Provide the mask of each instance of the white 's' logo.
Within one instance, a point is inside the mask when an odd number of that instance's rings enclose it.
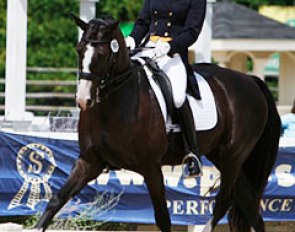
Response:
[[[34,210],[36,205],[43,200],[49,200],[52,196],[52,191],[48,183],[49,178],[51,177],[56,166],[53,155],[52,151],[47,147],[41,144],[32,143],[25,146],[20,149],[17,155],[17,169],[19,173],[24,179],[25,181],[22,186],[9,205],[8,210],[22,205],[21,201],[28,190],[28,197],[27,202],[24,204],[33,210]],[[43,197],[40,196],[41,190],[42,186],[45,193]]]

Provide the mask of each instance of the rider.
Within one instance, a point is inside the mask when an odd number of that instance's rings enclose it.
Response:
[[[139,45],[143,39],[149,36],[149,45],[154,45],[154,52],[157,58],[157,62],[170,79],[172,87],[174,102],[179,118],[181,128],[184,133],[184,139],[186,146],[186,155],[184,160],[188,165],[188,176],[202,175],[202,166],[200,156],[198,152],[198,147],[193,116],[186,95],[187,82],[194,82],[189,85],[195,84],[194,90],[198,88],[191,68],[188,61],[188,47],[192,45],[197,39],[201,31],[203,25],[206,9],[206,0],[145,0],[144,5],[135,23],[134,28],[130,36],[126,38],[126,46],[132,49]],[[192,92],[195,98],[200,99],[199,91]]]

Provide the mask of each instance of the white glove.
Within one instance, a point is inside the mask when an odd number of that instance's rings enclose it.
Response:
[[[169,43],[167,42],[158,41],[156,44],[154,51],[156,57],[159,58],[163,57],[167,55],[171,49],[171,47]]]
[[[129,36],[125,38],[125,41],[126,47],[130,49],[131,50],[133,50],[135,48],[136,44],[134,38],[130,36]]]

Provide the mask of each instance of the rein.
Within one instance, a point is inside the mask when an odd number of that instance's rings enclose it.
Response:
[[[99,103],[103,102],[105,100],[113,94],[117,92],[118,91],[130,81],[131,81],[131,79],[132,75],[128,75],[130,74],[137,70],[142,69],[143,65],[139,65],[134,67],[119,75],[112,78],[112,79],[105,83],[104,87],[102,88],[96,87],[99,88],[101,90],[105,89],[104,88],[113,86],[117,83],[116,82],[122,81],[115,87],[110,89],[110,91],[105,93],[103,96],[98,96],[97,101]],[[122,78],[126,76],[128,77],[123,79]]]

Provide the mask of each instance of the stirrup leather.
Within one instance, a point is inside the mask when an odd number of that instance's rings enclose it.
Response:
[[[199,157],[191,152],[185,156],[182,161],[182,174],[184,178],[194,177],[198,177],[203,175],[202,163],[201,162]],[[200,171],[200,173],[196,175],[193,176],[189,175],[188,167],[187,162],[191,159],[193,163],[197,163],[199,167]]]

